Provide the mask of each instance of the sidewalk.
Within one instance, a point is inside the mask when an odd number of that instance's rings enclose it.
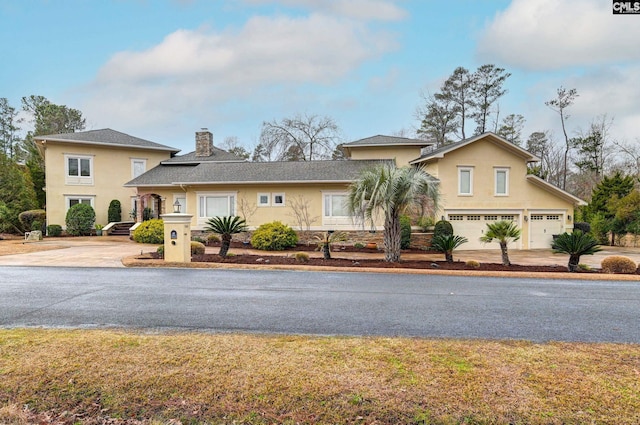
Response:
[[[138,244],[126,238],[118,237],[82,237],[80,238],[53,238],[38,242],[26,242],[32,244],[42,245],[55,249],[20,254],[0,255],[0,266],[46,266],[69,267],[123,267],[122,258],[156,250],[157,245]],[[511,250],[508,255],[512,263],[526,265],[557,265],[566,266],[569,256],[562,254],[555,254],[550,250]],[[598,268],[603,258],[613,255],[623,255],[640,264],[640,248],[603,247],[603,251],[596,254],[581,257],[581,263]],[[456,261],[474,260],[486,263],[501,263],[501,254],[499,249],[494,250],[454,251],[454,257]],[[367,258],[384,258],[384,253],[342,252],[337,248],[332,254],[334,258],[362,259]],[[403,253],[402,259],[419,259],[425,261],[444,260],[443,254],[435,253]],[[232,248],[231,252],[238,254],[271,255],[292,255],[292,251],[284,252],[267,252],[246,248]],[[220,248],[207,246],[206,253],[217,253]],[[321,257],[322,253],[315,251],[308,254],[313,257]],[[10,241],[0,241],[1,244]]]

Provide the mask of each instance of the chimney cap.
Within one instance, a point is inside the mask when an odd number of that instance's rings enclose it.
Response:
[[[201,131],[208,131],[208,128],[207,127],[203,127],[202,126]]]

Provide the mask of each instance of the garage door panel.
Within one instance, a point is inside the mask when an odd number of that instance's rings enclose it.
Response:
[[[449,214],[448,219],[452,226],[455,234],[466,237],[469,240],[458,249],[467,250],[494,249],[499,249],[498,243],[483,243],[479,240],[485,233],[487,229],[487,224],[502,220],[509,220],[517,222],[520,216],[516,215],[508,215],[490,212],[479,214]],[[518,242],[513,242],[508,245],[508,248],[516,249],[520,247]]]
[[[530,249],[546,249],[550,248],[553,241],[553,236],[564,232],[563,226],[562,215],[556,214],[531,214],[530,219],[530,241],[529,245]]]

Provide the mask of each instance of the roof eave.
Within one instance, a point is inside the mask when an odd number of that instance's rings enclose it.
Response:
[[[535,175],[529,174],[526,177],[527,180],[534,184],[542,188],[555,193],[559,195],[563,198],[572,202],[577,206],[584,206],[589,205],[585,201],[557,187]]]
[[[90,141],[53,138],[42,137],[35,137],[34,140],[45,142],[45,143],[50,141],[54,142],[67,143],[73,143],[94,145],[116,147],[124,147],[136,149],[153,150],[166,151],[174,153],[180,152],[180,150],[175,148],[169,147],[143,146],[124,144],[110,143]]]

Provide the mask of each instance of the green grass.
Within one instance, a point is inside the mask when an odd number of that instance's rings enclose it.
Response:
[[[606,423],[627,424],[640,423],[640,345],[555,343],[541,344],[520,341],[438,340],[392,338],[360,338],[187,334],[143,334],[112,331],[0,330],[0,423],[20,424],[35,423],[64,416],[65,423],[82,423],[88,418],[146,419],[155,425],[179,419],[182,423],[239,424],[353,423],[412,424],[553,424]]]

